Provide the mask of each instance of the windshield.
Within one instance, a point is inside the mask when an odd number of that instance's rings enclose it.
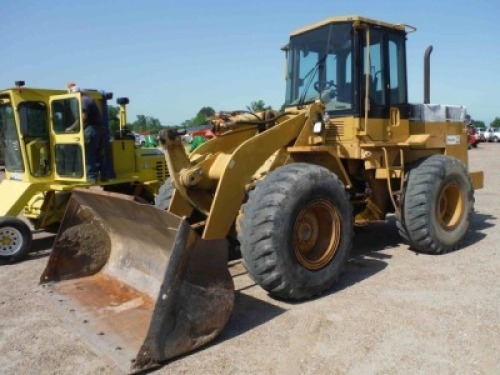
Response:
[[[5,166],[6,170],[14,172],[24,172],[19,140],[16,128],[14,114],[11,105],[8,103],[2,103],[0,100],[0,145],[5,155]]]
[[[27,162],[27,167],[32,175],[38,177],[45,176],[50,174],[50,165],[49,132],[47,120],[47,108],[44,102],[26,101],[18,104],[18,109],[21,132],[26,150]]]
[[[352,23],[328,25],[290,38],[286,84],[287,84],[285,106],[298,105],[321,99],[325,104],[328,112],[351,110],[353,106],[352,71],[352,52],[353,48],[352,37]]]

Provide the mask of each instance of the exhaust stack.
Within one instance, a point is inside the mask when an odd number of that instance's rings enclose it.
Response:
[[[426,50],[424,56],[424,104],[430,104],[430,54],[431,54],[433,50],[433,46],[431,44]]]

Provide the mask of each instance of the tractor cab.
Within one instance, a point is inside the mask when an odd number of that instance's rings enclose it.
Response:
[[[285,107],[298,107],[318,101],[322,102],[329,117],[340,121],[330,128],[327,123],[327,133],[337,141],[351,139],[354,134],[341,126],[349,124],[374,140],[391,140],[391,134],[399,141],[408,138],[408,133],[398,134],[402,128],[392,129],[400,119],[409,119],[409,106],[407,96],[406,52],[405,48],[406,34],[415,30],[407,25],[390,24],[361,17],[334,17],[297,30],[292,33],[288,44],[283,48],[287,58]]]
[[[101,170],[101,180],[90,180],[87,175],[84,130],[82,118],[82,93],[69,93],[65,90],[40,89],[24,87],[24,82],[18,81],[15,88],[0,90],[0,147],[5,155],[5,179],[0,182],[0,260],[16,261],[22,259],[30,249],[31,237],[30,227],[16,216],[21,214],[32,223],[34,229],[56,229],[61,221],[73,189],[95,186],[110,192],[117,192],[140,197],[151,203],[166,178],[165,156],[160,150],[136,148],[133,141],[119,136],[112,141],[109,133],[107,101],[112,98],[112,94],[94,90],[85,90],[85,95],[91,96],[95,101],[102,116],[107,142],[104,142],[104,166]],[[126,122],[126,110],[127,98],[118,98],[121,129]]]
[[[23,88],[23,82],[15,82],[19,85],[16,89],[5,90],[0,92],[0,143],[5,155],[5,164],[6,178],[12,180],[61,183],[85,183],[87,179],[85,164],[85,155],[83,125],[72,131],[67,129],[76,122],[82,124],[81,93],[69,94],[62,90],[52,90]],[[106,99],[111,99],[112,95],[91,90],[88,94],[96,100],[105,121],[107,121],[107,110]],[[109,147],[105,153],[109,154]]]

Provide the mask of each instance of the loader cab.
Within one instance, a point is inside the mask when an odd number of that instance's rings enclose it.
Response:
[[[76,121],[82,124],[81,93],[67,94],[62,90],[49,90],[18,87],[0,92],[0,148],[4,150],[6,178],[13,180],[20,180],[33,182],[68,183],[86,183],[85,152],[84,130],[82,125],[73,131],[66,130]],[[107,130],[107,111],[106,100],[112,97],[108,94],[95,91],[89,93],[96,101],[103,117]],[[110,157],[106,157],[108,174],[111,178],[113,172]],[[110,155],[109,144],[106,144],[105,154]]]
[[[329,19],[293,32],[288,45],[284,49],[287,55],[286,94],[285,106],[299,106],[321,100],[330,117],[351,116],[359,118],[367,114],[369,118],[389,119],[391,108],[399,108],[404,116],[408,115],[406,60],[405,42],[406,38],[405,26],[388,24],[359,17],[342,17]]]

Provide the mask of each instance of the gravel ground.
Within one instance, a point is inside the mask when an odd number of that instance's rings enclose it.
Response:
[[[357,229],[352,257],[339,284],[329,294],[309,302],[294,304],[275,301],[251,281],[241,264],[236,263],[231,268],[237,290],[235,308],[230,321],[222,335],[210,345],[170,363],[155,373],[162,374],[238,374],[242,373],[287,374],[500,374],[500,290],[497,276],[500,270],[498,219],[500,215],[500,201],[497,188],[500,184],[500,144],[481,144],[478,149],[470,150],[471,169],[485,171],[486,188],[476,192],[476,212],[464,248],[449,254],[436,256],[413,253],[398,237],[394,221]],[[114,374],[119,372],[109,360],[95,353],[45,305],[38,279],[45,265],[54,237],[41,231],[35,235],[34,250],[27,261],[16,264],[0,264],[0,374]]]

